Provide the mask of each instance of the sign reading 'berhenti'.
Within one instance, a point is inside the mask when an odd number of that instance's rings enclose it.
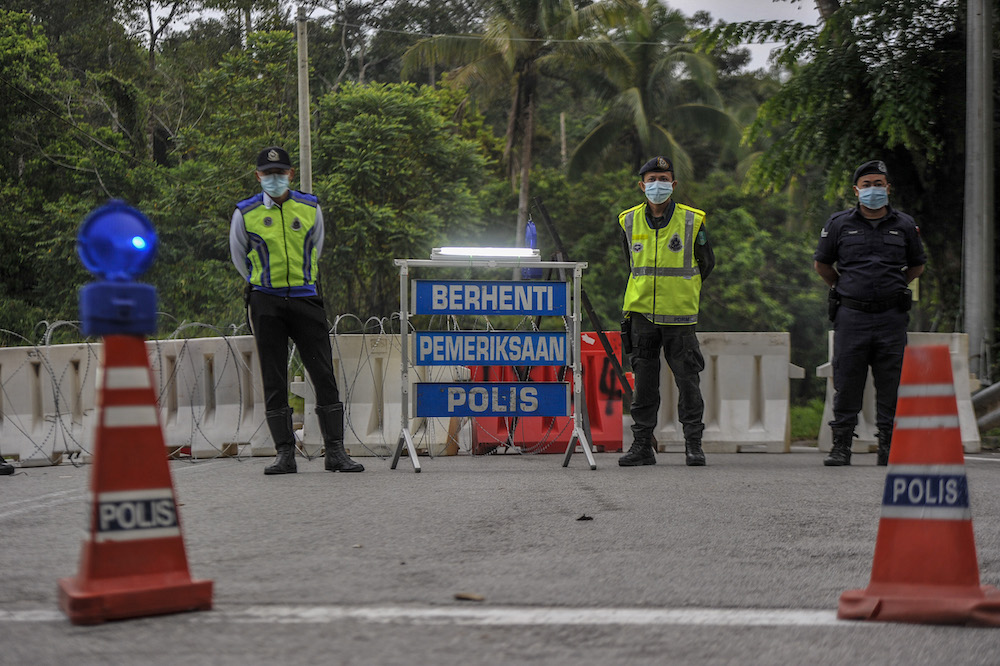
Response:
[[[569,364],[567,357],[567,334],[563,332],[440,332],[424,331],[416,333],[416,365],[523,365],[564,366]]]
[[[413,280],[414,314],[489,315],[564,315],[568,313],[569,293],[569,283],[558,281],[461,281]]]
[[[459,417],[516,416],[520,417],[537,416],[568,416],[570,411],[569,384],[564,382],[530,383],[416,383],[416,394],[415,415],[419,417]]]
[[[130,491],[107,492],[97,494],[94,533],[96,542],[159,538],[180,536],[180,532],[175,501],[172,490],[167,488]]]
[[[952,520],[971,519],[967,482],[963,465],[896,465],[889,468],[886,478],[882,507],[882,516],[890,518],[939,519]]]

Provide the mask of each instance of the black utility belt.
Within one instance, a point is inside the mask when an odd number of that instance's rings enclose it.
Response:
[[[862,301],[849,298],[841,295],[838,300],[842,306],[852,309],[868,313],[881,313],[894,308],[898,308],[905,312],[910,310],[912,303],[912,293],[910,289],[906,289],[891,298],[877,301]]]

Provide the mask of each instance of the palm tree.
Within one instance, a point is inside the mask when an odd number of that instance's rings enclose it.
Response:
[[[623,31],[613,37],[622,57],[606,60],[613,65],[605,69],[598,78],[588,78],[588,84],[608,105],[596,125],[575,149],[568,166],[571,171],[579,171],[625,160],[636,168],[652,155],[665,154],[672,158],[677,173],[682,178],[691,176],[693,172],[690,158],[677,137],[686,129],[695,128],[737,144],[739,140],[738,122],[725,110],[721,99],[714,87],[715,67],[707,55],[695,52],[693,45],[686,41],[690,29],[683,15],[662,5],[658,0],[646,0],[646,4],[629,15]]]
[[[510,100],[505,138],[504,160],[513,185],[519,177],[519,199],[515,245],[523,245],[528,209],[532,142],[534,137],[534,111],[542,72],[568,58],[577,62],[608,63],[621,56],[610,40],[601,36],[607,29],[617,24],[629,8],[634,6],[634,0],[602,0],[592,3],[569,0],[486,0],[487,15],[482,34],[434,37],[420,41],[403,54],[404,75],[421,68],[441,64],[455,68],[448,79],[449,84],[463,87],[485,104],[508,94]]]

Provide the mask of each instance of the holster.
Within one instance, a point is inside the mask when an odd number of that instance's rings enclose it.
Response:
[[[840,300],[840,296],[835,287],[831,287],[828,294],[828,317],[831,322],[835,321],[836,315],[841,303]]]
[[[912,290],[906,288],[899,295],[898,307],[904,312],[908,312],[912,307]]]
[[[622,349],[625,354],[631,354],[633,350],[631,336],[631,319],[630,314],[626,314],[622,319],[620,325],[621,329],[621,343]]]

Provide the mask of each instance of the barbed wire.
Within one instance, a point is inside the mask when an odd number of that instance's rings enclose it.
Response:
[[[249,394],[255,384],[246,382],[255,372],[248,361],[257,350],[244,324],[215,325],[182,320],[171,333],[147,343],[168,456],[193,463],[205,459],[230,458],[239,462],[256,455],[270,455],[274,448],[265,423],[262,397]],[[34,327],[38,343],[10,330],[0,330],[24,345],[0,348],[0,453],[21,459],[22,465],[83,464],[93,453],[86,428],[96,417],[96,390],[100,341],[84,338],[78,321],[43,320]],[[345,409],[345,440],[359,444],[369,455],[383,459],[392,454],[398,440],[386,413],[398,397],[385,390],[398,378],[399,365],[388,362],[389,354],[399,353],[399,313],[384,318],[339,314],[330,329],[336,375]],[[417,419],[413,429],[417,448],[434,456],[451,444],[447,438],[460,431],[459,452],[471,454],[497,452],[540,453],[565,436],[572,418],[552,419],[540,441],[524,441],[523,429],[515,429],[515,436],[492,430],[467,417],[454,424],[442,425],[437,418]],[[409,368],[432,382],[450,373],[449,381],[461,380],[453,366],[415,367]],[[305,374],[293,343],[289,347],[288,376],[297,380]],[[81,342],[53,344],[54,335],[68,328],[79,336]],[[372,408],[368,422],[360,422],[349,406],[357,402]],[[473,318],[471,330],[494,330],[488,316]],[[457,317],[445,317],[433,324],[461,331]],[[513,329],[538,330],[532,317],[524,317]],[[301,444],[298,450],[310,460],[321,451]],[[224,404],[216,403],[220,394],[229,396]]]

